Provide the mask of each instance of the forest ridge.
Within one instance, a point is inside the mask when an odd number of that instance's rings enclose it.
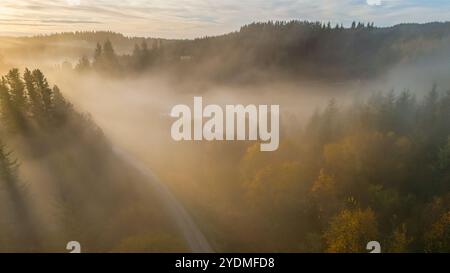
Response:
[[[450,23],[402,24],[391,27],[377,27],[372,23],[354,23],[349,27],[328,23],[301,21],[260,22],[243,26],[239,31],[219,36],[198,38],[193,40],[172,40],[149,38],[128,37],[112,32],[72,32],[30,37],[8,38],[0,38],[4,41],[3,58],[27,55],[34,58],[43,58],[48,55],[54,58],[67,58],[73,66],[83,56],[92,62],[95,58],[94,49],[98,43],[103,44],[109,41],[114,48],[118,63],[114,63],[114,69],[140,71],[146,71],[155,68],[167,70],[183,75],[189,70],[189,76],[202,76],[207,79],[227,80],[252,76],[261,71],[286,77],[318,78],[322,80],[374,78],[396,64],[409,62],[425,57],[447,53],[450,31]]]

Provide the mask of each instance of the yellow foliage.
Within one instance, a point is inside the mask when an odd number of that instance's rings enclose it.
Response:
[[[295,194],[301,185],[299,180],[300,174],[300,164],[297,162],[285,162],[278,164],[270,165],[257,171],[256,175],[250,180],[245,183],[246,190],[249,197],[249,201],[254,204],[259,203],[263,203],[269,206],[268,202],[275,206],[288,202],[293,201],[288,198],[292,195]]]
[[[442,215],[439,220],[434,223],[431,228],[425,235],[425,243],[426,245],[425,250],[428,252],[435,252],[446,253],[450,252],[450,210]]]
[[[321,169],[319,176],[315,181],[312,186],[311,191],[314,195],[328,196],[332,196],[334,194],[335,190],[335,185],[336,183],[334,177],[327,174],[324,169]]]
[[[376,218],[371,208],[364,210],[359,209],[351,210],[345,209],[333,218],[328,229],[324,234],[324,238],[327,246],[326,251],[333,253],[355,253],[366,252],[366,246],[369,241],[377,240],[378,232]]]
[[[407,253],[408,251],[409,245],[412,243],[413,239],[409,237],[408,238],[406,226],[403,224],[393,232],[392,239],[391,237],[390,243],[389,252],[396,253]]]

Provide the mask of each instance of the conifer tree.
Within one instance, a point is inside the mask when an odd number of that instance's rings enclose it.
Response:
[[[24,75],[23,76],[25,84],[29,102],[30,109],[29,109],[32,115],[36,117],[36,116],[40,116],[42,113],[42,108],[40,95],[37,91],[37,90],[32,72],[28,69],[25,69]]]
[[[17,69],[13,69],[9,71],[10,72],[6,75],[6,79],[11,91],[11,101],[16,109],[21,112],[24,111],[27,103],[27,100],[25,92],[25,85],[20,76],[19,70]]]
[[[102,45],[101,47],[100,43],[97,43],[94,55],[94,62],[100,62],[102,55]]]
[[[0,111],[2,122],[7,126],[5,127],[10,127],[14,122],[12,119],[13,112],[12,107],[12,102],[9,90],[6,79],[3,76],[0,81]]]
[[[32,72],[32,73],[37,92],[40,96],[42,103],[43,111],[48,119],[49,115],[52,111],[52,89],[50,89],[49,85],[46,78],[45,77],[42,72],[38,69],[37,69]]]
[[[75,66],[75,70],[79,72],[84,72],[90,69],[91,64],[89,60],[86,56],[82,56],[82,57],[79,61],[77,65]]]
[[[103,48],[103,55],[108,64],[113,64],[117,61],[117,57],[112,45],[112,44],[109,39],[104,43]]]
[[[9,219],[9,221],[14,227],[14,232],[18,234],[16,236],[18,239],[14,242],[18,245],[14,247],[22,250],[27,249],[32,249],[38,246],[37,238],[34,227],[32,223],[32,217],[24,199],[25,192],[23,186],[22,186],[17,173],[19,165],[16,160],[11,159],[11,152],[7,152],[5,147],[0,141],[0,186],[10,202],[13,210],[12,214],[14,219]]]
[[[66,101],[61,92],[58,86],[55,85],[53,88],[53,115],[54,121],[58,124],[60,124],[64,122],[66,118],[68,113],[68,109],[70,109],[71,105],[71,104]]]

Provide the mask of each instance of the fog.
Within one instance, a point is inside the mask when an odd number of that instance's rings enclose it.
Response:
[[[132,193],[127,192],[123,198],[124,210],[112,223],[126,225],[126,220],[138,227],[147,211],[144,207],[152,206],[146,225],[155,227],[153,231],[164,239],[150,237],[149,241],[164,245],[167,241],[175,246],[169,250],[185,250],[187,244],[191,251],[304,251],[310,249],[291,244],[290,240],[297,232],[301,234],[299,241],[303,242],[316,235],[304,232],[310,223],[301,223],[291,228],[292,215],[297,215],[296,206],[308,207],[304,203],[317,171],[310,147],[303,147],[309,125],[315,115],[335,105],[341,112],[358,103],[365,105],[368,98],[378,94],[388,94],[392,89],[397,96],[405,90],[422,99],[436,83],[438,91],[442,93],[450,88],[450,58],[444,49],[396,63],[380,74],[362,78],[326,79],[287,75],[280,77],[282,70],[270,75],[273,70],[256,71],[258,78],[241,81],[215,81],[208,78],[210,66],[198,66],[190,78],[189,65],[181,65],[186,75],[180,76],[178,70],[164,67],[139,73],[125,73],[121,75],[110,75],[93,70],[83,73],[61,65],[65,62],[72,66],[79,56],[89,52],[92,43],[80,44],[55,43],[52,47],[43,46],[39,57],[34,57],[32,51],[22,55],[14,49],[26,46],[7,39],[3,49],[7,57],[0,62],[2,71],[13,67],[42,69],[50,82],[58,85],[65,98],[74,105],[76,111],[89,114],[116,151],[116,158],[111,159],[109,153],[100,149],[100,153],[106,153],[108,162],[102,171],[111,175],[103,180],[114,180],[117,197],[131,185]],[[279,105],[281,122],[280,151],[266,154],[256,153],[254,147],[257,142],[215,142],[174,141],[170,134],[171,125],[175,120],[169,116],[172,107],[178,104],[192,106],[194,96],[202,96],[204,104]],[[102,180],[94,167],[79,161],[86,160],[86,153],[77,150],[93,148],[81,142],[59,154],[59,150],[41,157],[35,157],[22,153],[20,174],[28,184],[33,199],[28,201],[39,213],[37,221],[43,228],[40,232],[49,234],[65,228],[56,215],[58,210],[52,200],[62,192],[51,167],[88,169],[88,181]],[[96,204],[113,203],[107,193],[94,203],[96,196],[89,196],[92,184],[74,183],[67,189],[87,196],[76,200],[93,223],[106,214]],[[117,228],[130,238],[112,246],[97,242],[95,250],[135,250],[139,240],[147,235],[142,224],[135,237],[128,235],[136,230],[123,227]],[[273,196],[258,188],[271,188],[264,178],[274,183],[281,181]],[[271,209],[281,224],[277,227],[264,212]],[[56,166],[46,162],[65,160],[64,155],[69,155],[73,161],[68,160]],[[22,139],[12,141],[11,146],[20,146]],[[294,187],[297,196],[291,197],[289,186]],[[179,241],[175,233],[183,234],[184,244]],[[98,193],[110,184],[100,183]],[[296,182],[295,186],[285,184],[290,179]],[[103,226],[87,235],[93,237]],[[72,183],[87,177],[74,177]],[[83,223],[77,223],[76,228],[83,229]],[[311,171],[303,165],[314,165]],[[137,191],[139,202],[133,199]],[[291,216],[283,211],[295,211]],[[115,231],[103,236],[115,236]],[[200,238],[197,243],[192,241],[193,237]],[[329,147],[328,142],[319,153]],[[129,53],[122,48],[121,52]]]
[[[68,98],[80,111],[89,113],[112,141],[136,153],[145,160],[160,161],[165,157],[177,156],[176,147],[182,144],[173,141],[170,135],[170,127],[175,119],[169,117],[170,110],[177,104],[193,106],[193,96],[202,96],[205,104],[217,104],[223,106],[227,104],[268,104],[280,105],[283,126],[287,128],[303,127],[316,111],[324,108],[331,100],[335,100],[339,105],[344,106],[366,99],[375,93],[387,93],[392,90],[397,93],[406,90],[420,97],[430,91],[434,83],[440,91],[446,91],[450,84],[447,72],[450,68],[450,58],[439,58],[422,60],[412,63],[395,66],[380,77],[368,80],[358,80],[337,82],[301,81],[295,80],[287,81],[283,80],[241,85],[237,84],[219,85],[199,81],[179,83],[173,80],[167,73],[151,74],[141,76],[117,78],[104,76],[93,73],[83,75],[56,70],[51,76],[52,81],[58,84]],[[173,151],[175,155],[167,155],[167,151]]]
[[[173,141],[170,132],[170,127],[175,120],[169,116],[172,107],[178,104],[193,106],[193,96],[202,96],[205,104],[217,104],[223,106],[227,104],[253,104],[280,105],[282,121],[286,127],[297,128],[306,122],[311,117],[315,110],[325,107],[331,99],[336,99],[338,103],[344,105],[358,98],[366,96],[359,91],[365,87],[360,83],[316,83],[304,84],[296,82],[284,83],[286,82],[257,84],[250,86],[230,85],[230,86],[195,83],[174,83],[167,75],[157,76],[147,76],[118,79],[104,77],[97,75],[78,75],[68,76],[63,73],[56,73],[53,77],[70,101],[74,103],[80,111],[90,113],[95,121],[112,141],[134,153],[144,160],[163,166],[170,162],[172,157],[176,157],[180,155],[177,149],[184,144]]]
[[[168,116],[173,105],[182,104],[192,106],[194,96],[202,96],[205,104],[257,104],[279,104],[281,111],[281,139],[282,143],[303,129],[315,112],[323,109],[333,100],[342,108],[366,99],[375,93],[387,93],[391,90],[398,92],[408,89],[414,94],[420,97],[430,91],[434,83],[438,84],[440,90],[450,86],[447,78],[443,73],[449,62],[444,61],[437,67],[437,61],[430,62],[422,62],[397,66],[380,77],[369,80],[358,80],[339,82],[320,82],[316,81],[304,82],[296,80],[288,81],[284,80],[241,85],[237,84],[221,85],[198,82],[177,82],[165,73],[135,77],[113,78],[92,73],[81,75],[57,71],[51,75],[52,81],[58,83],[66,96],[80,111],[89,113],[113,144],[128,152],[158,176],[170,189],[204,230],[215,249],[235,249],[220,246],[220,240],[234,241],[224,234],[232,227],[232,217],[227,216],[226,210],[234,210],[241,203],[233,201],[242,189],[233,182],[226,182],[236,176],[220,171],[211,177],[204,169],[228,169],[237,173],[233,161],[244,155],[252,144],[248,142],[240,143],[175,142],[170,135],[170,128],[175,119]],[[249,212],[242,212],[250,223],[262,221],[259,215]],[[241,230],[239,233],[247,234],[248,238],[258,238],[258,232]],[[211,210],[218,214],[223,214],[218,221],[208,216]],[[217,181],[211,180],[215,175],[226,175]],[[212,232],[207,226],[218,225],[225,229],[214,227]]]

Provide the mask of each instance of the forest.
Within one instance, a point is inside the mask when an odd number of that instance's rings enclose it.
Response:
[[[304,129],[284,140],[280,147],[280,152],[275,156],[258,153],[256,147],[252,146],[239,158],[239,182],[244,192],[242,199],[250,211],[254,210],[258,213],[263,213],[268,220],[266,230],[270,234],[284,234],[285,242],[278,240],[280,251],[349,252],[365,252],[365,243],[376,237],[382,243],[384,252],[449,252],[449,175],[450,127],[448,122],[450,115],[450,93],[439,94],[434,87],[422,101],[405,91],[398,96],[391,93],[375,95],[366,101],[347,108],[339,108],[333,100],[323,111],[315,114]]]
[[[85,247],[84,251],[94,252],[103,251],[129,251],[132,244],[134,251],[181,251],[186,249],[182,240],[178,238],[173,225],[161,211],[150,188],[141,182],[143,178],[113,154],[111,145],[98,126],[94,124],[89,115],[79,113],[64,97],[56,85],[51,87],[43,73],[38,69],[31,71],[27,69],[22,73],[17,69],[13,69],[1,78],[0,89],[1,124],[0,131],[1,138],[0,155],[0,197],[2,220],[0,227],[0,252],[64,252],[66,243],[76,238]],[[21,167],[33,170],[32,181],[22,180],[21,175]],[[135,241],[141,241],[140,246],[135,245]]]
[[[5,64],[24,59],[35,60],[31,64],[49,65],[49,60],[57,60],[65,66],[77,66],[82,70],[90,66],[99,68],[103,73],[107,73],[97,59],[102,47],[106,47],[104,62],[110,62],[109,70],[117,74],[133,74],[149,71],[158,72],[162,70],[179,79],[194,78],[224,83],[243,82],[262,81],[267,78],[283,78],[288,79],[295,77],[305,80],[317,79],[325,81],[374,78],[396,64],[405,63],[448,50],[449,23],[403,24],[387,27],[377,27],[373,23],[355,22],[350,26],[332,25],[328,22],[294,21],[279,21],[257,22],[242,26],[239,31],[218,36],[197,38],[192,40],[176,40],[136,37],[127,37],[121,34],[108,31],[91,32],[87,31],[71,32],[30,37],[2,37],[1,54]],[[113,46],[114,56],[111,51]]]
[[[179,252],[192,250],[167,214],[160,197],[144,176],[114,152],[114,147],[121,147],[134,155],[160,178],[197,224],[215,252],[365,252],[368,241],[380,241],[383,252],[450,252],[450,109],[449,54],[450,23],[406,24],[380,28],[371,23],[355,22],[349,27],[327,23],[302,21],[270,22],[246,24],[239,31],[219,36],[185,40],[128,37],[112,32],[79,32],[15,38],[3,37],[1,69],[6,71],[0,82],[0,208],[2,216],[0,227],[0,251],[63,251],[67,241],[79,240],[86,252]],[[204,96],[205,103],[280,104],[280,144],[277,152],[260,152],[260,142],[175,142],[170,137],[170,108],[180,103],[189,102],[197,95]],[[50,86],[50,80],[59,86]]]
[[[298,77],[304,80],[319,79],[323,81],[334,80],[366,79],[376,77],[397,63],[410,61],[448,49],[449,23],[407,24],[386,28],[375,27],[373,23],[354,22],[348,29],[340,25],[332,26],[328,23],[302,21],[276,22],[269,21],[264,23],[253,23],[242,27],[238,32],[216,37],[208,37],[191,40],[169,41],[154,39],[144,39],[135,43],[131,54],[116,54],[108,37],[104,45],[97,44],[94,54],[88,53],[77,63],[77,68],[82,71],[92,67],[105,73],[104,65],[108,67],[115,73],[128,71],[132,73],[162,69],[167,70],[183,79],[183,75],[220,82],[245,82],[277,77],[291,78]],[[104,47],[104,59],[100,58],[102,47]]]

